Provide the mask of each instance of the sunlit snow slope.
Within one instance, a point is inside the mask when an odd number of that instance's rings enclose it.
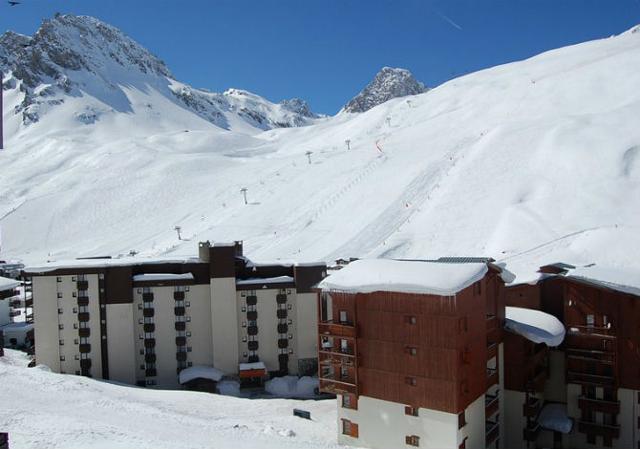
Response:
[[[145,449],[150,448],[283,449],[290,448],[331,449],[341,447],[336,444],[336,404],[334,400],[316,401],[303,401],[276,399],[243,399],[203,393],[180,391],[164,391],[116,385],[82,377],[52,373],[40,368],[26,368],[28,360],[25,354],[6,349],[6,356],[0,359],[0,400],[3,405],[0,409],[0,421],[3,432],[9,432],[11,448]],[[292,415],[293,408],[301,408],[311,412],[313,420],[300,419]]]
[[[308,127],[272,130],[250,136],[222,130],[192,115],[164,115],[161,98],[147,98],[148,92],[132,90],[128,93],[133,102],[155,101],[155,114],[119,114],[89,126],[74,126],[62,113],[24,129],[8,111],[7,149],[0,157],[0,217],[5,255],[30,261],[137,251],[150,255],[195,253],[198,240],[244,240],[247,254],[256,259],[328,260],[347,256],[430,257],[445,255],[485,255],[505,260],[524,277],[540,263],[559,261],[640,267],[640,133],[640,33],[632,30],[619,36],[555,50],[521,62],[504,65],[456,79],[421,95],[389,101],[362,114],[341,114]],[[9,91],[9,106],[20,102],[18,91]],[[188,241],[178,241],[173,227],[178,224]],[[245,206],[239,189],[247,187],[249,204]]]

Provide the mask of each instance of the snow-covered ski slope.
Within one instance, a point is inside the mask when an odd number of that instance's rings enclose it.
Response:
[[[79,126],[71,120],[72,102],[95,101],[88,97],[71,98],[56,112],[25,128],[9,111],[21,100],[18,90],[6,93],[7,150],[0,155],[0,217],[5,257],[22,258],[28,262],[139,251],[141,255],[194,254],[199,240],[225,241],[243,239],[247,254],[254,259],[331,260],[338,257],[383,256],[401,258],[423,258],[450,255],[484,255],[508,262],[511,270],[526,280],[540,264],[560,261],[640,268],[640,82],[640,31],[635,29],[614,37],[551,51],[524,61],[504,65],[458,78],[418,96],[394,99],[361,114],[339,114],[307,127],[271,130],[252,135],[223,130],[185,110],[178,111],[152,89],[127,89],[128,100],[135,105],[154,104],[153,110],[135,107],[135,113],[114,114],[91,125]],[[239,189],[247,187],[249,204],[245,205]],[[184,241],[177,240],[175,225],[181,226]]]
[[[6,350],[6,356],[0,359],[0,376],[2,380],[0,417],[1,431],[9,433],[11,448],[120,449],[171,448],[260,449],[322,449],[339,448],[336,442],[336,405],[334,400],[306,401],[275,399],[243,399],[197,392],[155,390],[117,385],[72,375],[55,374],[41,368],[26,368],[28,358],[18,351]],[[292,413],[293,407],[311,411],[312,421],[295,417]]]

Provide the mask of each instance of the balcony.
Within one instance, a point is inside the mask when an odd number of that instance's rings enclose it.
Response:
[[[598,424],[592,422],[584,421],[578,421],[578,431],[582,433],[605,437],[608,438],[619,438],[620,427],[616,425],[612,425]]]
[[[257,305],[257,296],[253,295],[251,295],[246,297],[246,302],[247,306],[253,306]]]
[[[612,414],[619,414],[620,410],[620,401],[612,401],[590,398],[583,396],[578,396],[578,405],[580,409]]]
[[[256,311],[248,311],[247,314],[247,320],[252,321],[256,321],[258,318],[258,312]]]
[[[280,319],[286,319],[288,315],[288,313],[286,309],[278,309],[277,312],[277,318]]]
[[[488,388],[499,383],[498,371],[496,369],[488,368],[486,369],[487,375],[487,379],[486,388]]]
[[[254,351],[258,350],[259,346],[259,342],[254,340],[248,342],[248,350],[253,351]]]
[[[84,306],[88,306],[89,304],[89,297],[85,296],[79,296],[77,299],[77,305],[81,307]]]
[[[151,302],[154,300],[154,296],[153,293],[143,293],[142,296],[143,301],[146,302]]]
[[[181,291],[178,291],[174,292],[174,300],[179,301],[181,301],[185,299],[185,292]]]
[[[175,307],[174,310],[175,315],[177,316],[181,316],[185,315],[186,311],[185,307]]]
[[[146,323],[143,325],[143,329],[145,333],[148,333],[155,332],[155,324],[153,323]]]
[[[254,336],[258,334],[258,327],[254,325],[250,326],[248,326],[247,331],[248,335]]]
[[[288,347],[289,346],[289,342],[288,339],[284,338],[285,339],[279,339],[278,342],[278,348],[283,349]]]
[[[535,442],[541,429],[540,425],[536,422],[534,422],[530,424],[523,430],[523,440],[531,442]]]
[[[29,298],[25,300],[25,307],[32,307],[33,305],[33,299],[31,298]]]
[[[288,325],[285,323],[279,323],[277,327],[277,332],[280,334],[286,334],[288,331]]]
[[[353,324],[349,323],[333,323],[333,321],[325,321],[318,324],[318,331],[320,335],[325,335],[344,338],[356,338],[356,328]]]
[[[155,339],[153,338],[146,338],[148,339],[144,339],[144,344],[145,348],[154,348],[156,344]]]
[[[175,342],[177,346],[185,346],[187,342],[187,341],[186,337],[182,336],[179,336],[175,338]]]
[[[485,418],[489,418],[499,410],[499,395],[493,395],[485,394]]]
[[[80,280],[82,281],[77,281],[76,286],[77,284],[77,290],[88,290],[89,286],[89,285],[88,281],[84,280]]]
[[[91,367],[92,366],[91,359],[87,358],[88,359],[81,359],[80,362],[80,366],[82,370],[89,370]]]
[[[278,357],[279,364],[284,365],[288,364],[289,358],[288,354],[279,354]]]
[[[176,331],[185,331],[186,329],[186,322],[182,321],[178,321],[180,322],[175,322],[174,327]]]
[[[80,312],[82,313],[78,313],[78,321],[81,322],[87,322],[90,320],[90,316],[89,312]]]
[[[615,380],[613,376],[600,375],[583,373],[579,372],[569,371],[567,373],[567,383],[573,383],[591,386],[614,386]]]
[[[89,344],[80,344],[79,347],[79,352],[82,353],[89,353],[91,350],[91,345]]]
[[[358,389],[355,383],[340,381],[332,379],[324,378],[319,378],[319,387],[320,391],[332,394],[357,394]]]
[[[78,332],[79,337],[89,337],[90,335],[90,328],[80,328],[79,327]]]
[[[153,377],[157,376],[157,372],[155,368],[145,369],[145,376],[148,377]]]
[[[523,405],[523,416],[530,418],[536,418],[541,410],[542,403],[540,399],[535,397],[529,397],[527,401]]]
[[[22,306],[21,301],[20,299],[15,299],[10,302],[10,307],[17,308],[21,307]]]
[[[179,361],[186,361],[187,359],[187,354],[186,352],[178,351],[176,354],[176,360]]]
[[[285,304],[287,301],[287,295],[285,294],[277,294],[276,296],[276,300],[277,304]]]
[[[486,436],[485,441],[487,447],[494,442],[499,436],[499,422],[485,421],[485,434]]]
[[[601,350],[593,349],[586,349],[572,348],[566,350],[567,357],[569,361],[573,360],[587,362],[594,362],[600,364],[609,365],[613,365],[615,360],[615,353]]]
[[[153,308],[144,308],[143,311],[143,316],[148,318],[153,317],[155,313]]]
[[[145,354],[145,355],[144,359],[146,363],[155,363],[157,359],[156,354]]]

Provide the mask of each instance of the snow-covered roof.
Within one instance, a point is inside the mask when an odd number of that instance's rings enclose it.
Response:
[[[177,274],[169,273],[151,273],[147,274],[141,274],[133,276],[133,282],[144,282],[169,281],[190,280],[194,280],[194,277],[192,273]]]
[[[571,432],[573,425],[573,420],[567,416],[567,411],[566,404],[558,403],[547,403],[542,409],[537,420],[541,427],[549,430],[556,431],[566,434]]]
[[[551,347],[559,346],[562,342],[566,332],[563,324],[554,316],[538,310],[508,306],[505,309],[505,329],[522,336],[535,343],[544,343]]]
[[[326,290],[333,290],[356,293],[368,293],[377,291],[402,292],[448,296],[453,295],[484,277],[488,270],[486,263],[463,263],[459,264],[418,261],[404,261],[384,259],[363,259],[352,262],[340,270],[332,273],[319,284],[319,288]]]
[[[224,374],[221,370],[208,366],[197,365],[181,370],[179,376],[179,383],[184,384],[190,381],[198,378],[209,379],[217,382],[221,380]]]
[[[33,329],[34,329],[34,324],[25,322],[12,322],[0,327],[0,328],[5,334],[5,336],[18,334],[25,333]]]
[[[292,283],[294,282],[294,278],[290,276],[277,276],[279,277],[261,278],[252,278],[240,280],[236,280],[236,285],[242,286],[243,285],[264,285],[273,284]]]
[[[239,366],[239,370],[242,371],[255,370],[259,370],[261,369],[266,370],[266,365],[262,362],[253,362],[251,363],[240,363]]]
[[[580,267],[571,270],[565,275],[566,277],[590,283],[617,291],[634,295],[640,296],[640,272],[625,268],[616,268],[594,265],[590,266]]]
[[[178,264],[202,262],[199,258],[195,257],[175,258],[157,258],[135,257],[124,257],[120,258],[108,258],[80,259],[64,260],[48,262],[42,265],[26,266],[25,271],[31,273],[43,273],[53,271],[60,269],[81,269],[104,268],[116,266],[128,266],[152,264]]]
[[[13,279],[2,277],[0,277],[0,291],[12,290],[20,286],[20,281]]]

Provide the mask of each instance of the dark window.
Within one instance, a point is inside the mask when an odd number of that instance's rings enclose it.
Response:
[[[406,444],[412,446],[419,447],[419,436],[413,435],[409,436],[406,436],[405,439]]]
[[[417,348],[415,347],[414,347],[409,346],[405,347],[405,353],[412,356],[416,356],[417,354]]]
[[[463,428],[466,424],[466,418],[464,410],[462,413],[458,414],[458,427],[459,429]]]
[[[352,409],[357,410],[357,400],[355,396],[355,395],[348,394],[344,394],[342,397],[342,407],[348,409]]]
[[[419,416],[419,407],[405,406],[405,415],[414,416]]]
[[[416,386],[417,385],[417,381],[416,378],[412,377],[406,377],[405,379],[405,383],[412,386]]]
[[[417,324],[417,317],[413,316],[405,316],[405,323],[408,324],[414,325]]]

